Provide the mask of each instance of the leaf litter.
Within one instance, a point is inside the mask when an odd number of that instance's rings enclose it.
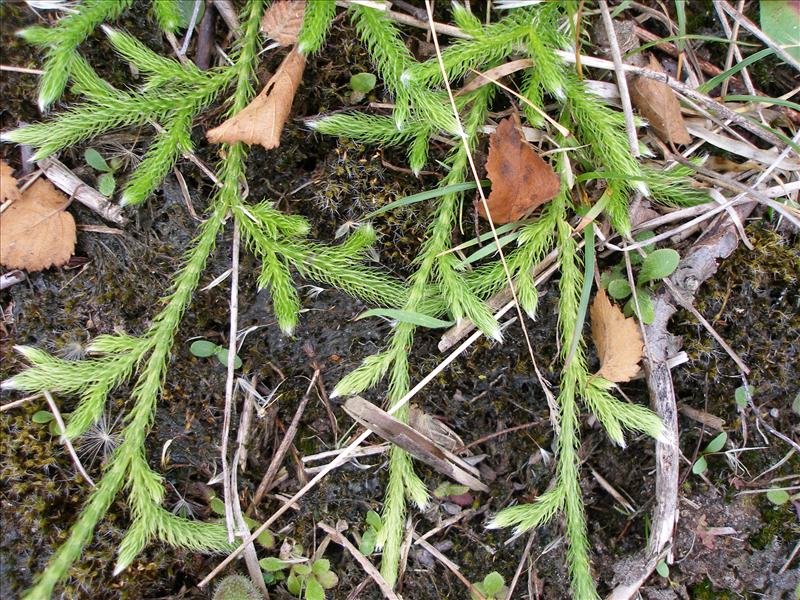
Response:
[[[650,125],[660,139],[665,142],[677,145],[686,145],[692,142],[682,115],[678,100],[671,88],[665,83],[638,75],[634,80],[630,88],[631,101]],[[652,54],[649,59],[649,69],[667,76],[658,60]]]
[[[69,203],[68,199],[43,178],[38,179],[21,194],[18,189],[10,167],[3,161],[0,165],[0,175],[2,175],[2,195],[4,199],[18,197],[0,216],[0,263],[8,268],[37,271],[66,264],[73,254],[77,239],[75,219],[65,209]]]
[[[639,373],[639,363],[643,355],[643,343],[638,324],[633,317],[626,317],[618,307],[611,303],[605,291],[600,288],[590,309],[592,335],[600,361],[600,368],[595,375],[616,383],[629,381]]]
[[[523,219],[536,209],[556,196],[561,188],[560,177],[553,171],[552,167],[539,156],[530,144],[526,141],[519,125],[519,117],[515,115],[501,121],[490,138],[488,159],[486,164],[488,176],[492,183],[491,193],[486,201],[493,223],[502,224]],[[475,202],[480,216],[487,218],[483,205],[479,200]]]
[[[269,38],[283,46],[289,46],[296,43],[302,26],[306,1],[280,0],[270,5],[262,17],[261,29]]]
[[[305,57],[295,47],[285,58],[273,76],[259,94],[243,109],[217,127],[206,132],[207,140],[212,143],[230,143],[243,142],[249,144],[260,144],[266,149],[273,149],[279,147],[281,133],[290,113],[293,100],[302,79],[306,61]]]

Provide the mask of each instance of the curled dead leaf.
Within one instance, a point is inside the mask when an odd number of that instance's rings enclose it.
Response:
[[[683,145],[691,143],[691,139],[682,116],[678,100],[671,88],[665,83],[640,76],[635,78],[630,88],[630,95],[632,103],[647,120],[656,133],[664,142]],[[649,69],[661,73],[665,73],[656,57],[650,55]]]
[[[494,223],[501,224],[516,221],[525,217],[538,207],[555,197],[559,193],[561,185],[560,178],[525,139],[518,122],[518,117],[508,117],[499,123],[495,131],[490,137],[489,155],[486,165],[488,176],[492,183],[492,189],[486,203]],[[487,218],[482,202],[477,201],[476,206],[480,215]]]
[[[8,201],[15,202],[21,197],[17,186],[17,181],[13,175],[13,169],[4,161],[0,161],[0,203],[4,203]]]
[[[626,318],[618,307],[611,303],[605,291],[600,288],[590,309],[592,333],[600,362],[600,368],[595,375],[617,383],[630,381],[639,371],[639,363],[643,355],[643,343],[638,324],[633,317]]]
[[[70,201],[53,187],[47,180],[39,178],[23,194],[0,215],[0,263],[9,268],[37,271],[67,263],[74,252],[76,241],[76,227],[73,216],[64,210]]]
[[[305,0],[280,0],[271,4],[264,14],[261,25],[262,31],[271,39],[281,45],[288,46],[296,43],[302,26],[305,7]]]
[[[212,143],[230,143],[243,142],[249,144],[259,144],[268,150],[280,146],[280,135],[291,110],[292,102],[303,75],[306,59],[294,48],[285,58],[276,72],[263,89],[246,107],[217,127],[206,132],[207,140]]]

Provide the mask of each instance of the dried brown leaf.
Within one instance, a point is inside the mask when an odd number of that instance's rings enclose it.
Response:
[[[302,25],[305,6],[305,0],[280,0],[270,5],[262,18],[261,29],[269,38],[282,45],[286,46],[296,44]]]
[[[666,83],[639,76],[634,79],[633,84],[630,88],[630,95],[632,103],[648,121],[657,134],[664,142],[683,145],[691,143],[691,138],[686,127],[677,98],[672,90]],[[657,59],[651,55],[649,66],[650,70],[665,73]]]
[[[1,204],[7,201],[16,202],[20,197],[17,185],[17,181],[13,175],[13,169],[4,161],[0,161],[0,204]]]
[[[438,445],[452,452],[464,446],[463,440],[449,427],[440,421],[436,419],[415,405],[411,404],[409,408],[408,419],[409,426],[418,431],[430,439]]]
[[[550,200],[559,193],[561,185],[560,178],[525,139],[518,122],[518,117],[509,117],[498,124],[495,132],[491,135],[487,165],[488,176],[492,183],[492,189],[486,203],[494,223],[501,224],[516,221],[525,217],[538,207]],[[487,218],[481,202],[477,201],[476,206],[480,215]]]
[[[212,143],[230,143],[243,142],[249,144],[259,144],[268,149],[279,147],[281,132],[290,113],[293,99],[302,78],[305,65],[305,57],[294,48],[285,58],[276,72],[258,96],[241,111],[217,127],[206,132],[207,140]]]
[[[47,180],[40,178],[0,215],[0,262],[7,267],[32,271],[42,270],[54,266],[60,266],[68,262],[74,251],[76,240],[76,226],[72,215],[64,210],[68,204],[68,199],[54,188]]]
[[[630,381],[639,371],[639,363],[643,355],[643,344],[638,324],[634,318],[626,318],[618,307],[612,304],[608,298],[605,290],[600,289],[595,298],[590,310],[592,334],[600,361],[600,368],[596,375],[616,383]]]

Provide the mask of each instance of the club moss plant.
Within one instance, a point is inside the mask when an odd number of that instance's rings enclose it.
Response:
[[[219,182],[203,221],[149,328],[139,335],[103,335],[92,341],[88,358],[69,362],[32,347],[19,347],[31,366],[2,385],[31,393],[46,391],[79,398],[67,424],[66,437],[73,440],[102,418],[110,394],[124,382],[134,381],[121,439],[68,535],[25,597],[29,599],[50,598],[118,494],[125,492],[132,521],[119,549],[115,572],[126,569],[147,544],[157,540],[193,550],[222,552],[229,548],[224,526],[178,517],[163,507],[164,478],[152,469],[145,454],[145,440],[154,420],[177,330],[224,227],[238,227],[247,248],[261,261],[259,285],[270,290],[279,327],[290,334],[297,323],[300,305],[292,274],[327,284],[371,303],[412,313],[472,320],[486,335],[500,341],[500,327],[483,301],[507,283],[505,267],[495,260],[467,272],[450,250],[452,234],[463,200],[460,192],[446,192],[438,198],[411,276],[403,283],[361,261],[376,235],[367,223],[338,246],[308,240],[309,223],[301,217],[283,214],[266,201],[251,202],[242,194],[248,148],[238,144],[223,146],[216,175]],[[467,154],[476,147],[496,94],[492,85],[456,97],[459,119],[452,113],[444,86],[444,76],[455,85],[475,70],[486,70],[518,54],[530,57],[535,64],[522,74],[522,91],[540,109],[550,98],[557,102],[556,118],[572,135],[551,134],[560,149],[555,167],[566,183],[569,172],[594,172],[606,186],[605,210],[617,234],[629,235],[628,198],[632,192],[652,193],[653,200],[678,205],[695,200],[678,175],[642,168],[628,151],[622,116],[601,103],[554,52],[567,47],[565,29],[573,3],[551,3],[514,10],[495,24],[484,25],[458,3],[453,6],[453,21],[472,38],[457,41],[443,50],[444,74],[435,58],[419,63],[408,50],[398,29],[381,10],[354,4],[347,11],[396,107],[390,117],[347,112],[313,121],[315,131],[373,144],[407,146],[410,167],[418,173],[427,163],[431,135],[449,135],[466,140],[447,155],[441,189],[471,180]],[[194,118],[215,101],[226,103],[229,116],[242,110],[254,95],[253,82],[262,43],[258,29],[266,2],[247,0],[242,17],[242,28],[230,65],[205,71],[155,54],[133,37],[108,25],[129,6],[130,0],[86,0],[51,28],[31,28],[21,34],[46,52],[39,102],[43,108],[58,100],[69,82],[82,101],[45,122],[6,133],[3,140],[32,145],[39,159],[117,128],[159,124],[149,149],[120,194],[125,205],[138,205],[149,198],[181,155],[192,150],[191,129]],[[572,191],[567,184],[536,221],[527,224],[505,260],[522,306],[530,316],[535,316],[537,295],[530,269],[555,246],[560,269],[559,332],[563,363],[558,396],[558,458],[554,485],[534,503],[507,508],[494,517],[494,525],[528,530],[563,512],[566,524],[567,556],[575,598],[595,598],[579,479],[579,402],[593,412],[615,441],[621,443],[624,428],[659,436],[660,422],[648,409],[616,399],[610,383],[589,374],[582,333],[589,268],[589,249],[582,254],[569,221],[577,210]],[[429,495],[407,452],[395,447],[390,452],[388,482],[377,544],[383,547],[382,574],[392,585],[396,582],[407,499],[424,508]],[[336,395],[356,394],[388,378],[387,401],[391,407],[410,390],[409,361],[417,326],[402,320],[396,324],[386,348],[368,359],[336,385]],[[138,89],[118,89],[103,81],[76,49],[100,25],[114,50],[142,74],[146,82]],[[309,1],[298,44],[301,52],[322,52],[335,7],[333,0]],[[175,32],[182,22],[173,1],[153,0],[153,13],[164,31]],[[546,126],[537,111],[522,107],[532,126]],[[405,407],[395,416],[407,419]]]

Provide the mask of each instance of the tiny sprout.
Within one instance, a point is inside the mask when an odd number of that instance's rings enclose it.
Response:
[[[103,196],[110,197],[113,193],[116,187],[116,182],[114,173],[119,163],[112,160],[111,166],[95,148],[87,148],[84,153],[84,157],[88,165],[101,174],[97,177],[98,190]]]
[[[492,571],[484,577],[483,581],[474,583],[475,587],[486,600],[506,600],[509,591],[501,574],[496,571]],[[474,592],[471,596],[473,600],[478,599]]]
[[[721,432],[711,440],[703,450],[698,458],[692,466],[692,472],[696,475],[701,475],[707,470],[708,466],[706,455],[719,452],[725,445],[727,441],[727,435],[725,432]]]
[[[655,569],[658,574],[664,578],[668,578],[670,573],[669,568],[665,561],[662,558],[657,564]]]
[[[376,76],[371,73],[359,73],[352,76],[350,80],[350,86],[353,91],[352,91],[350,99],[352,103],[357,103],[362,101],[366,96],[366,94],[373,90],[376,84],[377,80]]]
[[[787,503],[791,499],[789,494],[786,490],[775,488],[771,488],[766,494],[768,500],[773,504],[777,506],[781,506]]]
[[[311,565],[305,564],[292,564],[286,580],[287,590],[296,597],[306,600],[325,600],[325,591],[334,587],[338,584],[338,576],[330,568],[330,562],[326,559],[317,559]]]
[[[378,535],[381,530],[383,525],[381,517],[377,512],[371,510],[367,512],[365,519],[366,527],[359,543],[359,551],[367,557],[376,550]]]
[[[734,398],[736,403],[737,407],[741,408],[745,408],[748,403],[748,399],[752,397],[755,391],[755,387],[749,385],[747,386],[741,386],[736,389]]]
[[[203,358],[215,356],[222,365],[227,366],[228,360],[228,349],[224,347],[207,340],[200,339],[193,342],[190,346],[190,353],[196,357]],[[237,354],[234,358],[234,369],[241,369],[243,362]]]

